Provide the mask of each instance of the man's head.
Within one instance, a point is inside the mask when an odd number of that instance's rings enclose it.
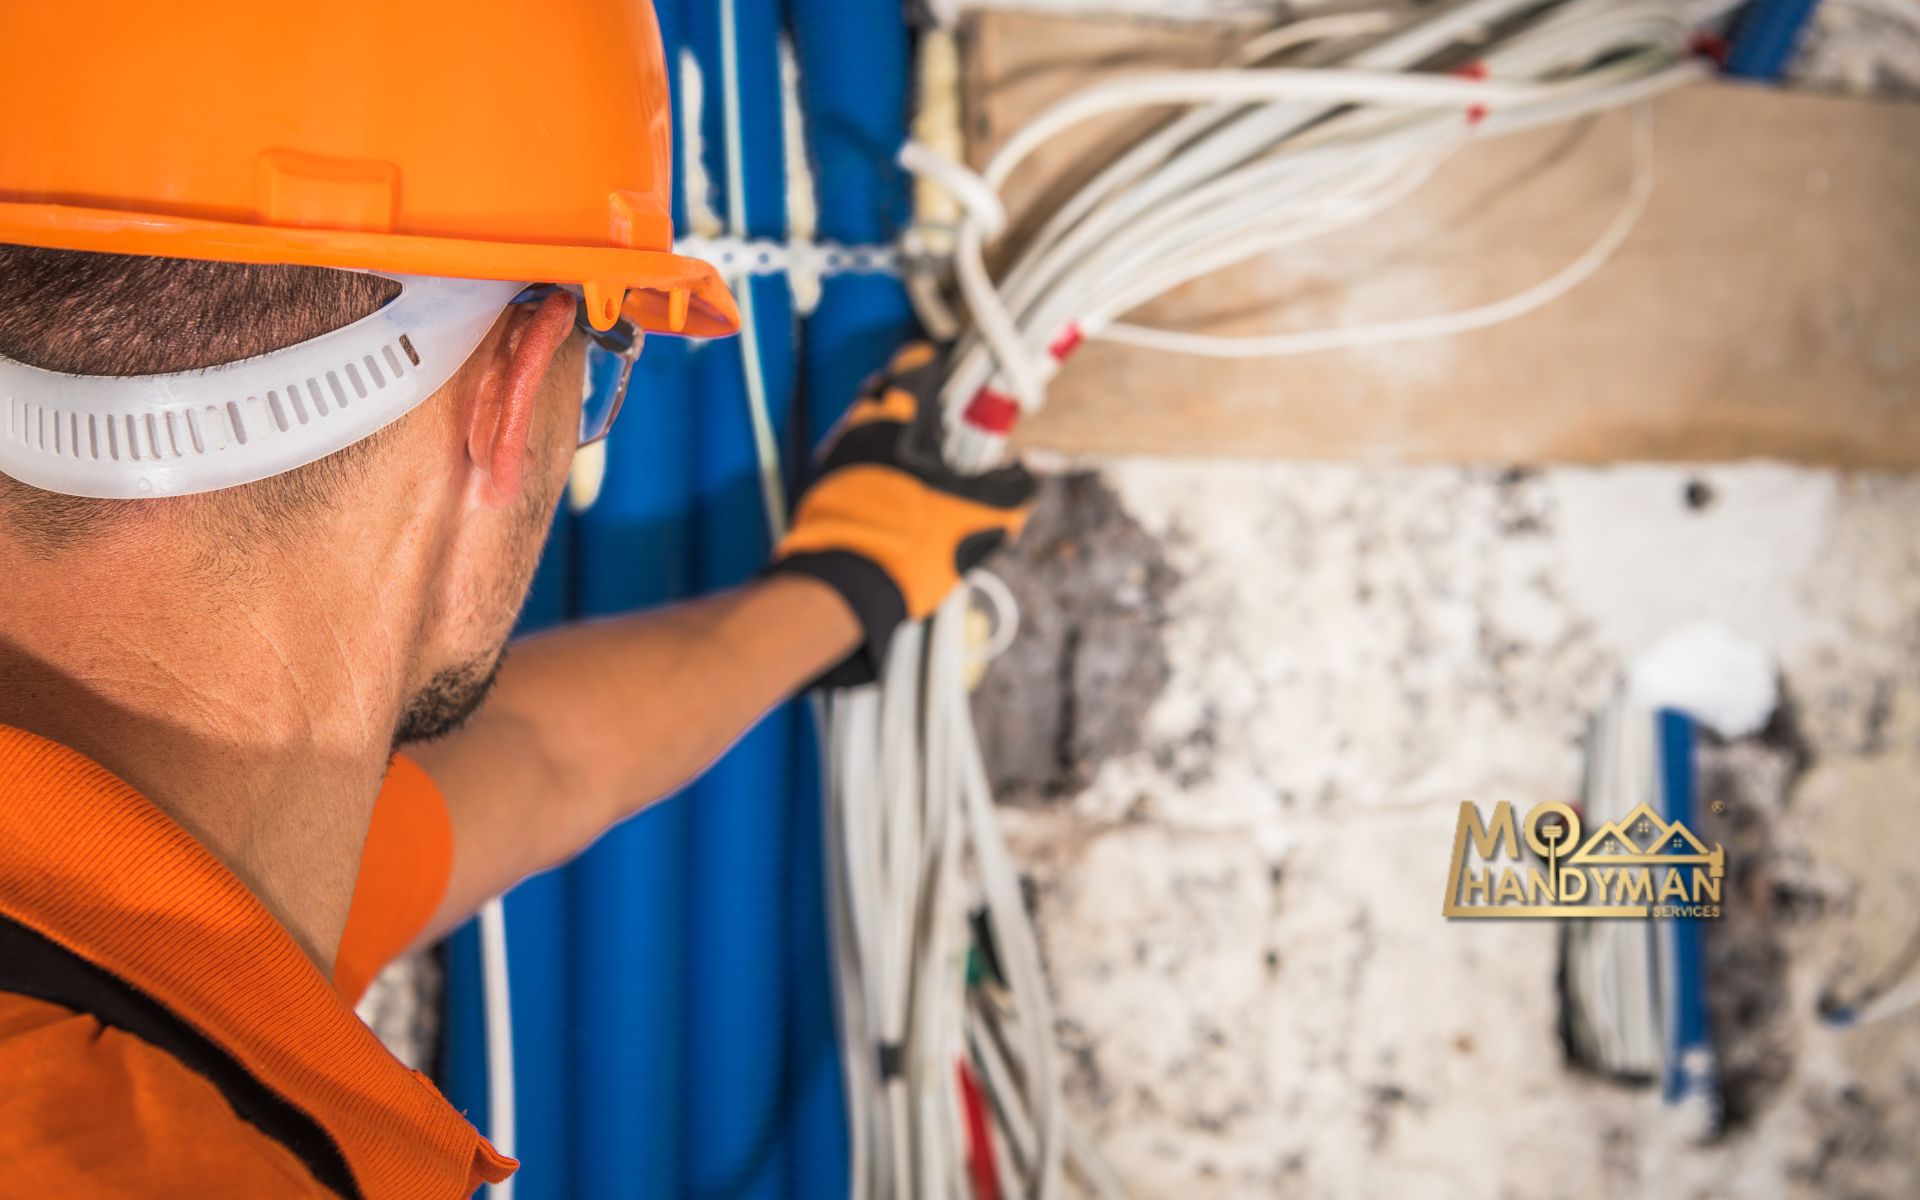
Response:
[[[427,402],[375,434],[327,458],[255,483],[204,494],[148,500],[100,500],[57,495],[0,476],[0,539],[12,542],[28,569],[58,573],[82,557],[104,554],[147,563],[172,562],[229,602],[236,587],[264,606],[280,608],[310,593],[321,632],[332,628],[324,580],[345,571],[358,586],[377,585],[380,619],[391,622],[382,651],[402,693],[396,740],[431,737],[464,720],[484,695],[529,582],[574,449],[579,417],[583,344],[573,333],[573,298],[563,293],[507,309],[458,373]],[[0,246],[0,355],[44,369],[87,375],[145,375],[185,371],[244,359],[305,341],[358,320],[391,299],[398,286],[377,276],[305,267],[243,265]]]

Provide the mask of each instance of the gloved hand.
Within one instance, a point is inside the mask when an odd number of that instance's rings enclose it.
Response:
[[[954,589],[963,574],[1020,531],[1030,513],[1036,484],[1024,467],[1012,465],[978,475],[956,474],[940,458],[939,360],[932,345],[917,342],[901,350],[848,411],[823,448],[812,478],[800,495],[792,527],[775,548],[769,571],[811,575],[837,590],[858,616],[867,637],[861,649],[816,682],[826,686],[853,686],[877,678],[893,633],[904,620],[928,617]]]

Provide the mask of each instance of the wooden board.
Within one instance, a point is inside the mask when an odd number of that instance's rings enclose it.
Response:
[[[1020,431],[1024,445],[1069,451],[1254,455],[1386,461],[1584,462],[1764,457],[1852,466],[1920,465],[1920,108],[1711,83],[1666,96],[1656,103],[1655,191],[1645,215],[1617,256],[1588,283],[1543,310],[1504,325],[1442,340],[1265,361],[1218,361],[1094,343],[1081,351],[1054,385],[1049,407]],[[1628,117],[1616,114],[1573,127],[1522,134],[1469,147],[1402,208],[1360,227],[1190,285],[1134,315],[1138,323],[1229,333],[1265,332],[1436,313],[1499,298],[1544,279],[1581,254],[1620,209],[1631,178]],[[974,19],[965,44],[970,155],[978,162],[1044,104],[1092,81],[1127,71],[1216,61],[1228,35],[996,12]],[[1036,155],[1007,189],[1016,221],[1128,136],[1114,121],[1090,124]]]

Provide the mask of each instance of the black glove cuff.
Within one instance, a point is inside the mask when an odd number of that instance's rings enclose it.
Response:
[[[837,591],[852,608],[866,635],[862,644],[849,657],[814,680],[808,687],[846,688],[871,683],[880,677],[893,633],[908,616],[905,599],[895,582],[884,570],[866,558],[847,551],[829,550],[795,553],[767,565],[763,574],[792,573],[813,577]]]

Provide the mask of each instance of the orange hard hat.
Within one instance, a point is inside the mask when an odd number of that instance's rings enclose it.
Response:
[[[712,266],[671,252],[672,127],[663,47],[649,0],[571,0],[551,6],[512,0],[100,0],[77,7],[38,0],[0,0],[0,242],[87,251],[582,285],[591,321],[605,329],[623,314],[647,330],[712,337],[738,330],[735,302]]]

